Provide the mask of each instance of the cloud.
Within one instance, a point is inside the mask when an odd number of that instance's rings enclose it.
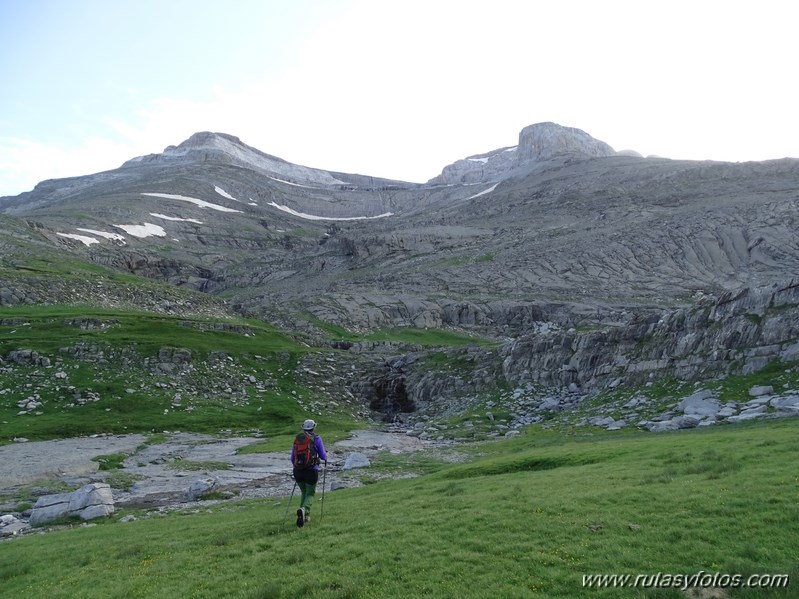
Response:
[[[233,134],[255,148],[303,166],[421,182],[438,175],[444,166],[466,156],[516,144],[520,129],[535,122],[550,121],[582,129],[616,148],[680,158],[731,160],[764,159],[799,154],[799,121],[794,115],[795,82],[790,78],[796,9],[765,0],[757,10],[739,2],[674,2],[663,6],[630,1],[549,3],[497,0],[490,5],[470,0],[391,4],[354,0],[337,8],[305,30],[285,54],[256,54],[260,48],[247,46],[248,60],[237,60],[236,43],[214,51],[232,53],[222,59],[231,75],[220,82],[189,65],[174,64],[171,72],[186,72],[169,90],[142,85],[135,98],[118,99],[105,112],[102,106],[80,123],[82,137],[0,138],[0,194],[20,193],[44,179],[88,174],[117,167],[134,156],[160,152],[202,130]],[[234,74],[237,65],[247,62],[248,71]]]
[[[3,184],[0,194],[19,193],[30,190],[42,180],[77,176],[116,168],[129,158],[130,146],[106,138],[94,137],[84,140],[76,145],[5,137],[0,139],[0,180]],[[87,168],[95,169],[88,172]]]

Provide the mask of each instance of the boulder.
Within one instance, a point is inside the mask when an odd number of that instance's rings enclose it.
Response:
[[[749,393],[750,397],[760,397],[760,396],[772,394],[774,390],[772,386],[767,386],[761,385],[759,386],[754,386],[750,388]]]
[[[685,415],[677,417],[672,420],[677,426],[680,429],[684,429],[693,428],[697,427],[702,419],[699,415]]]
[[[799,395],[791,395],[772,399],[770,403],[774,408],[780,412],[799,414]]]
[[[369,467],[371,464],[367,456],[362,453],[355,452],[348,455],[342,468],[343,470],[347,470],[355,468]]]
[[[767,405],[762,405],[755,408],[750,409],[742,411],[740,414],[728,418],[727,421],[732,423],[744,421],[749,420],[756,418],[761,417],[767,414]]]
[[[616,422],[614,418],[610,416],[597,416],[589,419],[588,424],[599,427],[603,427],[612,425]]]
[[[720,402],[713,397],[713,392],[706,390],[701,390],[685,398],[679,402],[678,407],[686,416],[716,416],[722,408]]]
[[[31,526],[38,526],[62,518],[74,516],[87,520],[109,515],[114,512],[114,502],[110,485],[103,483],[93,483],[84,486],[73,492],[40,496],[33,507],[29,521]]]
[[[659,432],[674,431],[680,428],[677,423],[672,420],[665,421],[653,422],[647,422],[644,426],[651,432]]]
[[[539,407],[539,410],[555,411],[559,411],[560,407],[560,403],[558,399],[552,397],[548,397],[543,399]]]
[[[213,477],[208,477],[204,478],[198,479],[191,484],[185,495],[187,501],[192,502],[200,500],[206,495],[214,490],[218,484],[218,480]]]

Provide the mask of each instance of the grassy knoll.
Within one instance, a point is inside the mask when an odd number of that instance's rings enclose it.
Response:
[[[255,598],[308,596],[319,597],[410,597],[541,598],[618,597],[679,598],[690,596],[673,588],[582,588],[583,574],[694,574],[699,572],[735,574],[791,574],[788,590],[732,589],[692,597],[799,597],[799,488],[797,419],[784,419],[664,434],[626,433],[578,437],[532,428],[518,439],[456,447],[455,451],[473,454],[471,460],[455,465],[431,456],[413,458],[427,474],[411,479],[383,482],[327,493],[323,520],[317,502],[310,526],[297,530],[290,516],[281,532],[287,502],[263,501],[221,505],[208,512],[174,514],[124,523],[115,522],[122,513],[95,527],[67,529],[0,543],[0,594],[11,597],[228,597]],[[385,467],[396,468],[396,456]]]

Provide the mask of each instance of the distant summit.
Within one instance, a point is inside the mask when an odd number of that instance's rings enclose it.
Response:
[[[519,142],[517,146],[502,148],[483,154],[468,157],[445,167],[441,174],[427,183],[434,184],[472,183],[494,181],[501,179],[512,169],[560,157],[583,159],[617,155],[615,150],[608,144],[594,138],[580,129],[562,126],[551,122],[542,122],[525,127],[519,134]]]
[[[418,184],[362,175],[329,171],[295,164],[261,151],[244,143],[237,136],[216,132],[197,132],[185,141],[176,146],[168,146],[161,154],[151,154],[134,158],[124,163],[121,168],[129,168],[148,164],[171,165],[182,163],[211,163],[223,165],[231,165],[254,170],[271,178],[292,184],[314,187],[340,188],[356,185],[377,187],[393,186],[414,187]]]
[[[233,165],[262,172],[270,176],[298,184],[326,186],[337,186],[347,183],[324,170],[297,165],[263,152],[244,143],[236,136],[215,132],[197,132],[185,141],[176,146],[168,146],[161,154],[151,154],[131,159],[123,164],[121,168],[126,168],[151,163],[166,164],[182,162],[208,162]]]
[[[137,165],[150,162],[166,162],[183,159],[220,161],[224,163],[233,163],[240,162],[244,165],[266,168],[273,166],[273,163],[287,163],[283,160],[267,154],[242,142],[238,137],[223,133],[205,131],[196,133],[186,140],[178,145],[169,145],[161,154],[151,154],[134,158],[124,163],[123,167]]]
[[[551,122],[543,122],[526,127],[519,133],[518,160],[520,164],[529,161],[541,161],[564,155],[579,158],[592,158],[616,155],[614,149],[606,143],[594,138],[582,130],[575,128],[561,126]]]

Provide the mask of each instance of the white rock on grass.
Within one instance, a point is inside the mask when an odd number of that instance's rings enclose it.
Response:
[[[368,458],[365,454],[357,452],[353,452],[348,455],[342,468],[343,470],[347,470],[355,468],[369,467],[371,464]]]

